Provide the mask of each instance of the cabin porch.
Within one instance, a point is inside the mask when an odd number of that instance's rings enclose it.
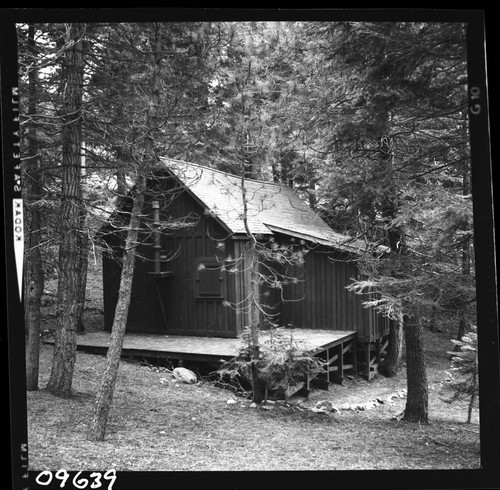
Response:
[[[187,336],[126,333],[124,339],[122,351],[122,357],[136,357],[193,361],[217,364],[222,360],[229,360],[236,355],[241,342],[240,338],[231,338]],[[357,370],[357,364],[356,331],[294,329],[292,330],[285,329],[293,335],[293,340],[300,348],[309,351],[323,359],[326,363],[325,373],[318,377],[319,386],[325,388],[332,382],[341,382],[344,375],[350,373],[354,374]],[[111,333],[106,331],[81,333],[77,335],[77,350],[98,354],[106,354],[110,341]],[[270,331],[261,331],[261,341],[265,342],[269,335]],[[47,340],[51,344],[53,341]]]
[[[378,371],[378,367],[385,357],[386,355],[389,342],[387,334],[371,342],[358,342],[356,347],[357,357],[357,372],[368,380],[371,380],[375,376]]]

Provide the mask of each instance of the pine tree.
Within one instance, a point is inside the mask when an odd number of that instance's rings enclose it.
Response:
[[[451,386],[455,393],[451,401],[453,401],[463,396],[469,396],[467,423],[471,423],[473,409],[479,394],[478,369],[477,333],[475,326],[467,333],[463,335],[461,340],[451,339],[457,348],[451,353],[451,374],[454,379]]]
[[[331,190],[337,189],[337,201],[344,200],[343,210],[351,213],[351,224],[363,224],[360,230],[371,241],[377,242],[385,237],[391,253],[387,260],[374,262],[368,253],[363,270],[371,280],[359,282],[352,287],[360,292],[372,287],[380,295],[375,304],[386,314],[397,312],[393,320],[403,319],[408,360],[408,401],[405,419],[427,421],[427,396],[425,368],[421,336],[422,323],[443,310],[444,304],[440,283],[455,278],[455,270],[441,268],[441,259],[454,263],[459,256],[454,252],[447,256],[430,244],[437,238],[426,235],[425,223],[433,211],[438,214],[443,201],[435,198],[440,188],[447,189],[456,176],[468,173],[469,157],[466,135],[463,128],[463,115],[466,111],[465,90],[465,47],[463,26],[447,24],[391,23],[372,23],[360,22],[323,26],[337,42],[334,51],[346,70],[353,69],[356,75],[350,85],[353,96],[350,104],[341,104],[336,127],[338,172],[331,174]],[[415,211],[423,207],[430,213],[425,217]],[[452,197],[453,193],[446,190],[443,195]],[[342,154],[347,158],[341,163]],[[470,232],[470,221],[466,226]]]
[[[82,54],[82,41],[85,31],[85,24],[71,24],[68,28],[63,70],[64,80],[62,89],[63,97],[63,118],[62,139],[63,145],[62,168],[61,233],[61,241],[59,245],[58,320],[55,336],[54,355],[47,390],[57,396],[70,397],[72,392],[72,382],[76,351],[76,333],[80,320],[80,315],[82,311],[80,290],[81,284],[81,256],[84,251],[81,230],[82,213],[83,215],[81,188],[81,124],[83,93],[83,80],[84,62]]]
[[[26,274],[26,305],[25,312],[28,335],[27,346],[26,382],[28,391],[38,390],[39,366],[40,326],[41,321],[40,316],[41,299],[44,291],[44,281],[43,260],[41,252],[41,238],[42,214],[35,203],[41,199],[42,195],[39,150],[38,130],[32,118],[36,115],[39,102],[38,97],[39,86],[38,79],[38,63],[36,48],[36,29],[34,25],[29,25],[27,35],[27,53],[31,60],[31,68],[28,75],[28,111],[27,150],[26,167],[24,181],[28,183],[30,189],[26,191],[29,197],[26,201],[30,216],[30,229],[28,235],[28,246]]]
[[[154,171],[160,167],[158,160],[160,156],[170,152],[189,152],[193,139],[197,134],[196,128],[200,120],[192,121],[195,103],[205,99],[203,69],[204,53],[189,47],[192,40],[193,26],[177,24],[154,23],[145,25],[130,24],[113,26],[112,30],[106,32],[108,51],[102,61],[108,60],[114,84],[110,85],[105,71],[96,71],[92,81],[94,94],[103,94],[99,99],[109,109],[109,119],[103,122],[101,112],[96,112],[96,118],[93,122],[93,148],[106,145],[117,158],[119,165],[112,168],[120,177],[119,191],[123,192],[127,180],[132,182],[132,187],[126,194],[118,195],[119,202],[127,206],[119,212],[127,220],[122,227],[126,236],[123,253],[118,259],[121,263],[121,277],[118,300],[115,311],[107,360],[96,402],[90,428],[87,437],[91,440],[100,441],[104,439],[108,416],[112,403],[130,304],[135,260],[143,259],[136,252],[144,231],[147,235],[148,224],[142,214],[145,199],[154,197]],[[103,126],[107,128],[106,140],[99,140],[98,129]]]

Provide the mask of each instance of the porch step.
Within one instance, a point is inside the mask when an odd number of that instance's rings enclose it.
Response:
[[[387,352],[388,342],[387,337],[378,339],[374,342],[357,344],[357,356],[358,360],[357,371],[367,379],[370,380],[378,373],[378,367],[385,357]]]

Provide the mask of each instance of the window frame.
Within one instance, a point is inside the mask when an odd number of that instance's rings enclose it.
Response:
[[[223,273],[223,264],[217,261],[217,259],[213,257],[198,257],[196,260],[196,274],[195,278],[196,286],[196,299],[204,300],[213,299],[222,300],[225,296],[225,277]],[[203,284],[201,275],[208,270],[218,273],[218,286],[217,291],[213,290],[202,290],[202,286]],[[203,270],[199,267],[203,265]],[[213,279],[208,282],[212,283]]]

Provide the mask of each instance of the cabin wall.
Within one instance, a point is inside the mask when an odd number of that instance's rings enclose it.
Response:
[[[143,223],[133,281],[132,295],[127,327],[128,332],[202,336],[237,337],[249,323],[248,296],[250,292],[250,274],[247,239],[234,237],[213,217],[205,213],[202,205],[188,193],[175,190],[171,180],[162,181],[155,198],[160,204],[160,222],[171,224],[182,219],[191,226],[180,226],[165,230],[160,235],[160,255],[169,259],[155,260],[155,222],[151,195],[146,201],[143,213]],[[358,331],[358,341],[371,342],[385,335],[388,329],[387,321],[362,305],[363,298],[345,289],[357,272],[357,265],[345,254],[323,247],[316,247],[306,253],[304,266],[290,266],[282,271],[295,282],[284,286],[283,290],[261,287],[261,304],[275,306],[273,322],[284,327],[291,324],[301,328]],[[104,253],[103,261],[105,328],[111,330],[118,295],[121,269],[120,263]],[[120,254],[124,236],[109,235],[107,242]],[[290,240],[285,237],[278,238],[283,241]]]
[[[231,276],[234,289],[234,297],[237,302],[233,306],[236,313],[236,322],[238,334],[242,332],[244,328],[250,326],[250,304],[249,297],[251,293],[251,268],[250,245],[248,238],[243,237],[238,239],[233,239],[233,252],[234,264],[236,271]],[[261,311],[258,312],[259,318],[259,324],[261,328],[269,328],[273,322],[279,322],[280,309],[279,305],[280,301],[280,296],[277,289],[270,288],[262,283],[259,288],[259,305],[268,315],[264,315]],[[267,271],[265,266],[260,259],[257,263],[257,271],[261,274],[266,275]]]
[[[247,254],[247,240],[240,240],[238,239],[233,241],[233,248],[234,268],[235,272],[231,274],[232,284],[234,291],[233,297],[235,301],[233,307],[235,312],[236,324],[236,328],[239,335],[245,328],[249,326],[249,307],[248,296],[250,292],[250,277],[249,260]]]
[[[288,285],[284,289],[283,294],[284,300],[281,306],[281,312],[280,321],[283,326],[292,325],[299,328],[342,330],[350,330],[358,332],[358,341],[369,342],[382,336],[385,328],[383,319],[370,308],[365,308],[362,303],[365,298],[347,290],[346,286],[357,276],[357,265],[344,254],[332,252],[319,248],[310,251],[305,255],[305,265],[289,267],[286,274],[297,279],[297,283]]]
[[[204,213],[202,206],[186,193],[176,194],[172,200],[170,190],[167,185],[163,191],[165,198],[160,198],[160,221],[164,223],[183,218],[192,225],[164,231],[160,234],[161,256],[170,258],[160,261],[160,273],[155,273],[154,234],[152,199],[147,198],[143,212],[144,217],[133,281],[132,298],[127,326],[128,332],[205,336],[237,337],[236,313],[225,304],[236,301],[233,277],[222,269],[222,261],[232,253],[232,241],[228,239],[226,231],[212,218]],[[111,328],[118,293],[120,265],[104,257],[105,323],[107,329]]]

